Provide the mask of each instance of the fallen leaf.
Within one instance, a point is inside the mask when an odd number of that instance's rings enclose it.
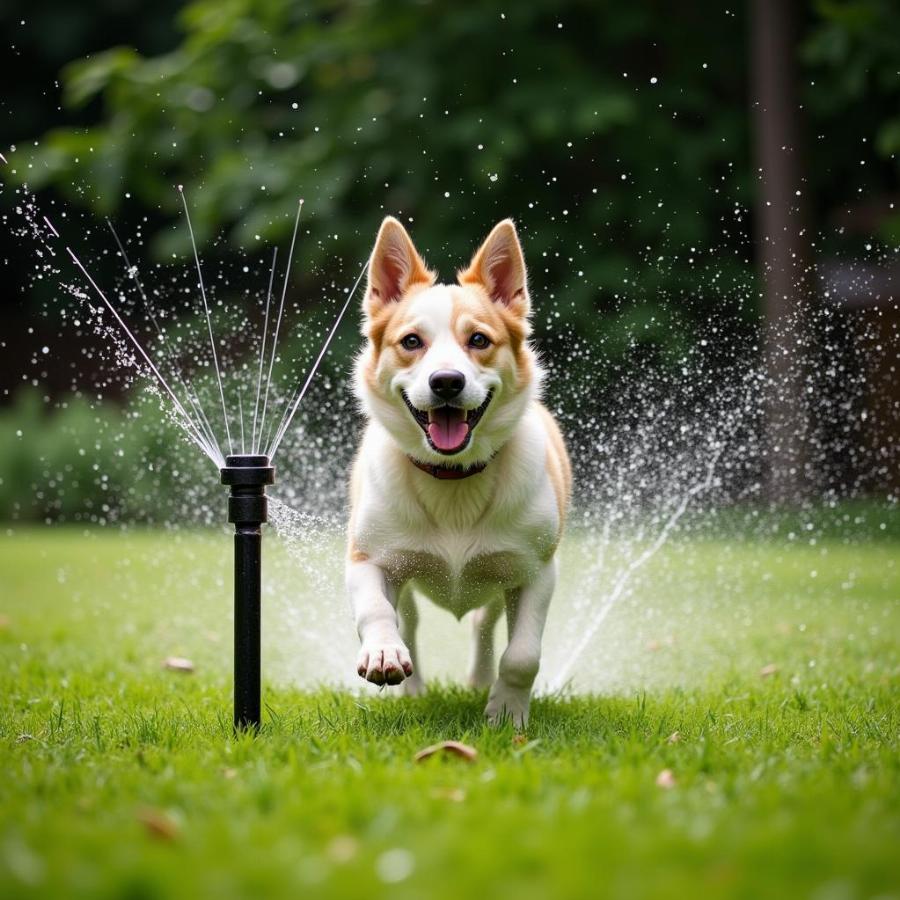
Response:
[[[527,743],[527,736],[524,734],[515,734],[512,739],[513,746],[521,746]]]
[[[5,615],[0,614],[0,630],[4,630],[10,627],[11,621],[9,617]]]
[[[667,768],[662,770],[657,776],[655,782],[657,786],[663,789],[669,789],[674,788],[676,784],[676,780],[672,770]]]
[[[515,756],[519,757],[533,750],[541,744],[540,739],[534,739],[529,741],[528,741],[517,748],[514,752]]]
[[[672,744],[677,743],[681,741],[681,737],[680,733],[676,730],[667,738],[667,743]]]
[[[672,635],[667,635],[660,640],[654,639],[649,640],[645,645],[648,650],[656,651],[665,646],[668,647],[674,646],[675,642],[675,637]]]
[[[414,757],[415,762],[419,762],[439,753],[447,753],[455,755],[469,762],[474,762],[477,758],[477,751],[475,748],[457,741],[444,741],[425,748],[416,753]]]
[[[163,811],[151,809],[145,809],[138,812],[138,819],[152,837],[167,840],[173,840],[178,837],[179,828],[174,819]]]
[[[16,743],[24,743],[29,741],[34,740],[34,736],[28,733],[23,733],[18,735],[16,739]]]
[[[437,788],[431,791],[431,796],[436,799],[445,800],[457,803],[462,803],[465,799],[466,795],[465,791],[460,788]]]
[[[764,666],[759,670],[759,675],[764,678],[772,676],[778,672],[779,668],[776,664],[772,663]]]
[[[230,780],[235,778],[237,774],[237,770],[234,768],[227,767],[222,769],[222,776],[226,779]]]
[[[165,659],[163,663],[163,667],[169,670],[185,673],[192,673],[194,670],[194,664],[190,659],[174,656],[170,656]]]
[[[356,839],[348,835],[337,835],[330,843],[327,848],[326,852],[329,858],[337,863],[348,863],[354,858],[358,851],[358,843]]]

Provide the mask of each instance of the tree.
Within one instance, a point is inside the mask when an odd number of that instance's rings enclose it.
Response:
[[[760,184],[757,196],[757,243],[764,288],[764,351],[767,395],[765,405],[768,494],[775,500],[797,500],[808,490],[811,464],[806,453],[809,430],[809,411],[805,388],[811,348],[808,308],[813,298],[812,254],[805,197],[806,188],[802,120],[797,91],[795,57],[796,31],[793,0],[754,0],[752,36],[753,84],[752,94],[756,152]]]

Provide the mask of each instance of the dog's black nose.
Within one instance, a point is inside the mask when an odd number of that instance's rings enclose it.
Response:
[[[463,374],[456,370],[439,370],[431,374],[429,381],[429,385],[434,394],[443,400],[448,401],[458,396],[462,391],[465,385],[465,378]]]

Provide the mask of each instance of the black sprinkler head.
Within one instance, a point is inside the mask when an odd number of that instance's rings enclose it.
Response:
[[[221,482],[230,487],[228,502],[228,521],[235,525],[234,609],[234,728],[238,731],[259,729],[261,720],[261,556],[262,524],[267,521],[267,501],[265,487],[274,483],[274,469],[266,455],[230,455],[225,458],[226,465],[221,470]]]
[[[228,505],[228,521],[236,525],[257,525],[267,522],[267,503],[264,486],[273,484],[275,472],[268,457],[262,454],[248,455],[228,455],[225,460],[226,465],[221,470],[221,482],[231,487]]]

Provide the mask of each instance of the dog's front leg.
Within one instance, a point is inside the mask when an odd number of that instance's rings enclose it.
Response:
[[[361,646],[357,662],[357,671],[360,676],[375,684],[398,684],[414,672],[409,652],[400,636],[395,608],[396,591],[378,566],[368,561],[350,561],[347,567],[347,584]]]
[[[509,643],[500,660],[498,677],[491,689],[485,715],[493,725],[508,717],[516,727],[524,728],[527,724],[532,687],[540,665],[542,635],[556,580],[556,564],[554,559],[544,565],[533,582],[520,589],[508,592],[506,602],[509,636]]]

